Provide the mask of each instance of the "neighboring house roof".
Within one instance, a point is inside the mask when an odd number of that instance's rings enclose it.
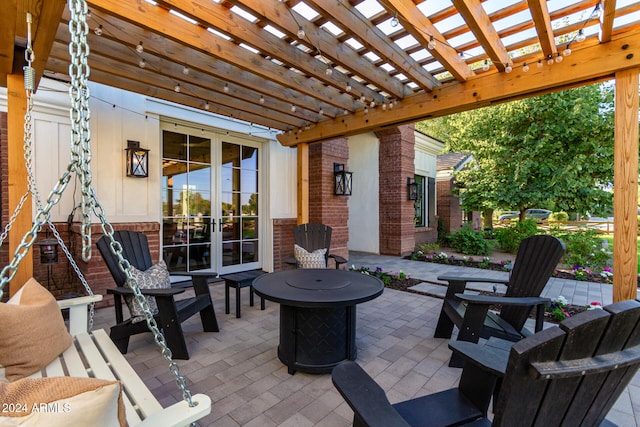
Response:
[[[437,161],[436,170],[437,172],[444,171],[456,171],[462,169],[463,166],[472,159],[472,155],[463,153],[449,153],[445,154],[437,155]]]

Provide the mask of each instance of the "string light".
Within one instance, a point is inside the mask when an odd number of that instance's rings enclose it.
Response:
[[[398,21],[397,11],[392,18],[390,22],[390,25],[395,28],[396,27],[399,25],[399,19]]]
[[[485,58],[482,68],[483,71],[488,71],[490,67],[489,64],[488,60],[486,59]]]
[[[555,58],[555,62],[558,63],[562,62],[563,61],[563,57],[561,53],[559,52],[558,52]]]
[[[304,39],[304,38],[306,34],[302,26],[299,26],[297,33],[297,35],[299,39]]]
[[[344,109],[343,113],[344,115],[348,115],[348,110],[346,109]]]
[[[528,72],[530,68],[525,61],[523,64],[522,71],[526,73],[527,72]]]
[[[567,56],[571,55],[572,51],[570,47],[570,44],[567,44],[566,48],[564,49],[563,54],[565,56]]]
[[[290,109],[292,113],[295,113],[297,109],[297,107],[293,104],[292,103]]]
[[[265,99],[263,95],[260,95],[260,99],[259,100],[260,104],[264,104],[265,103]]]
[[[103,27],[101,24],[94,29],[94,33],[98,36],[102,36],[103,32]]]
[[[366,99],[364,95],[363,94],[360,98],[360,102],[364,103],[365,101],[366,103]]]
[[[387,107],[387,104],[386,99],[382,104],[381,108],[382,108],[383,111],[386,111]]]
[[[319,112],[318,111],[319,115],[324,115],[324,111],[322,107],[320,107]]]
[[[181,89],[180,84],[178,83],[174,86],[174,90],[176,93],[180,93]]]
[[[352,86],[348,83],[347,82],[345,89],[345,90],[347,93],[351,92],[352,88]]]
[[[576,37],[576,41],[578,42],[582,42],[586,40],[586,36],[583,29],[580,29]]]
[[[229,87],[228,83],[225,83],[224,86],[223,91],[226,93],[230,92],[229,91]]]
[[[542,68],[543,66],[542,60],[540,58],[537,62],[537,68]]]
[[[512,67],[510,63],[506,65],[505,69],[505,73],[511,73],[512,71]]]
[[[364,114],[367,115],[369,111],[369,109],[366,105],[364,108]]]
[[[138,64],[140,68],[144,69],[146,66],[146,62],[144,58],[140,59],[140,60]]]
[[[548,55],[547,60],[547,64],[549,65],[553,65],[554,61],[553,57],[552,55]]]
[[[209,110],[210,109],[210,105],[208,101],[206,101],[204,106],[205,110]]]
[[[140,41],[136,48],[135,48],[138,53],[143,53],[144,51],[143,43],[144,42]]]
[[[327,76],[331,76],[333,72],[333,69],[330,67],[328,67],[325,71],[325,73]]]
[[[376,100],[372,100],[370,103],[370,107],[373,108],[374,108],[376,104],[375,101]]]
[[[601,17],[602,13],[600,3],[597,3],[592,14],[592,18],[594,19],[598,19]]]
[[[434,36],[430,36],[430,39],[427,46],[429,50],[432,50],[436,48],[436,42]]]
[[[182,70],[183,75],[188,75],[190,71],[189,68],[190,67],[184,66]]]

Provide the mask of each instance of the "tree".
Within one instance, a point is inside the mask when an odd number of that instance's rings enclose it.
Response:
[[[518,209],[523,220],[525,209],[550,206],[557,210],[581,212],[598,212],[611,206],[611,193],[605,189],[613,184],[613,135],[614,125],[613,102],[613,86],[606,84],[582,87],[462,113],[418,123],[417,128],[446,142],[445,149],[451,152],[467,152],[473,154],[476,162],[455,176],[465,210]]]

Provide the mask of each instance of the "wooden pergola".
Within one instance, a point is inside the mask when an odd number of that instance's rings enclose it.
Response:
[[[414,122],[494,104],[611,79],[616,81],[614,233],[614,301],[636,298],[637,269],[638,75],[640,64],[640,2],[613,0],[499,0],[126,0],[89,0],[88,37],[92,81],[250,122],[277,132],[281,145],[298,147],[299,181],[299,220],[308,216],[308,144]],[[33,44],[37,81],[43,76],[65,79],[69,62],[68,10],[64,0],[6,0],[0,10],[0,84],[8,89],[9,159],[21,159],[25,95],[21,68],[24,56],[27,11],[33,15]],[[20,161],[10,161],[9,204],[14,207],[26,187],[25,171]],[[31,228],[29,214],[16,224],[17,231]],[[12,253],[19,242],[14,240],[8,243]],[[18,273],[27,278],[31,272],[24,269]]]

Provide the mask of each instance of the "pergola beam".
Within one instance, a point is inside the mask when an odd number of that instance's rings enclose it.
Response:
[[[546,0],[528,0],[528,3],[532,17],[536,30],[542,51],[545,57],[554,57],[557,52],[554,36],[550,21]]]
[[[478,76],[465,82],[446,85],[429,93],[418,94],[407,98],[390,110],[373,109],[366,115],[360,112],[353,115],[340,117],[334,120],[325,120],[310,129],[294,135],[284,134],[278,135],[279,141],[286,146],[292,146],[302,142],[315,142],[345,136],[360,134],[387,126],[404,124],[439,116],[443,116],[480,107],[578,86],[589,83],[612,78],[617,71],[640,66],[640,55],[630,54],[640,48],[640,32],[620,35],[607,44],[599,44],[576,50],[562,62],[540,68],[534,67],[527,73],[490,73]]]

